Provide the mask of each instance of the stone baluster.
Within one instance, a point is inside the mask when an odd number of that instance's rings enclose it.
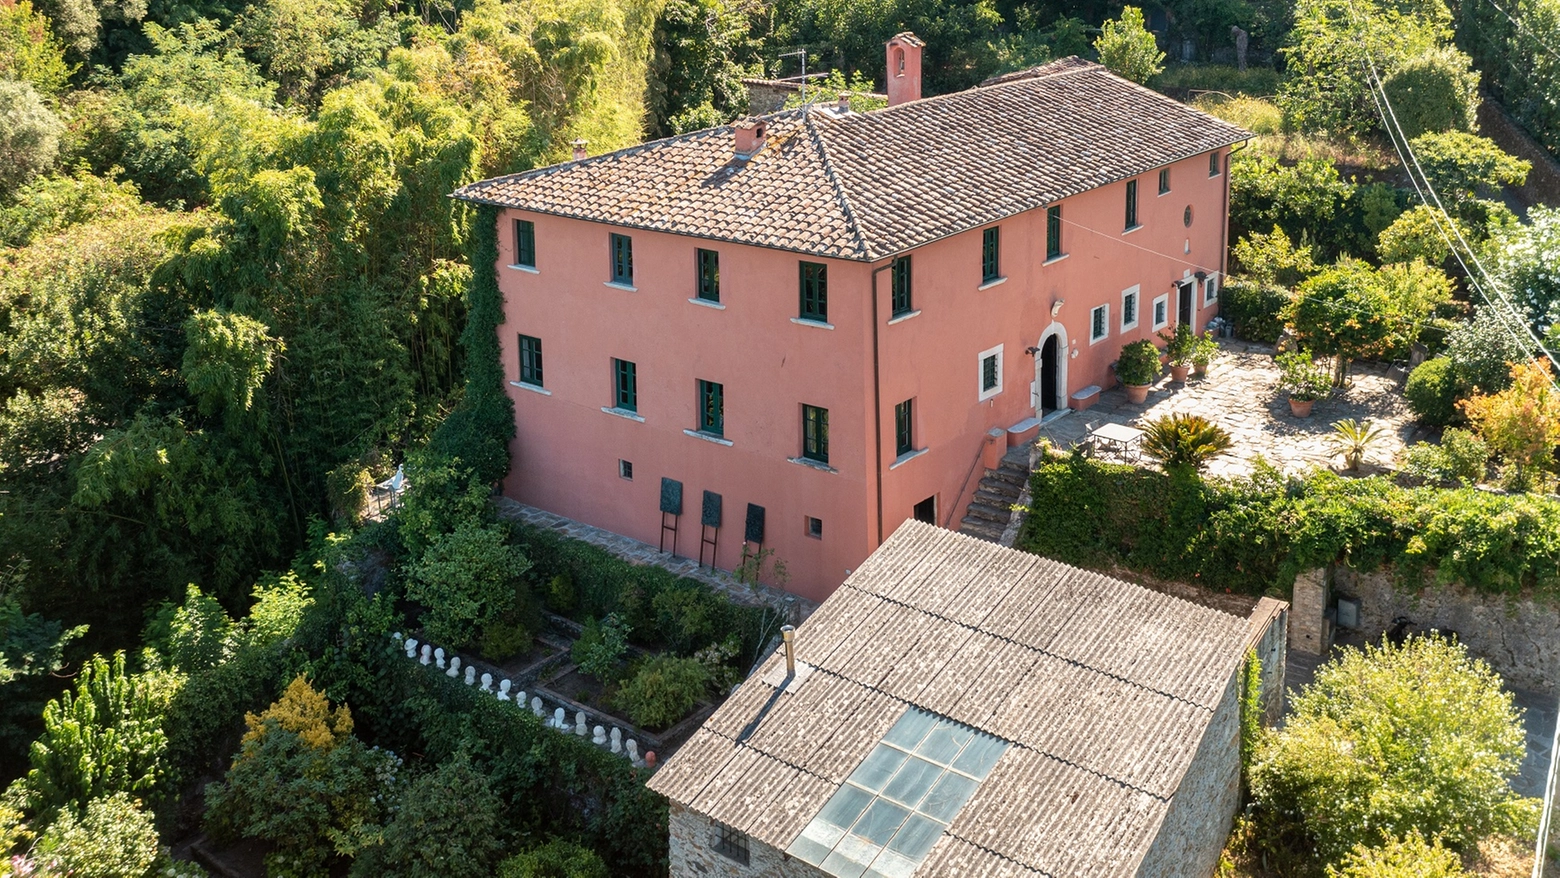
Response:
[[[527,694],[524,690],[520,690],[514,699],[517,706],[524,710],[528,703],[527,698]]]
[[[637,741],[633,739],[627,739],[624,744],[627,756],[632,764],[636,767],[643,767],[645,763],[639,754]]]
[[[558,730],[563,731],[568,729],[568,724],[566,718],[566,713],[564,708],[560,707],[555,710],[551,725]]]
[[[401,632],[397,631],[390,634],[390,639],[393,643],[400,644],[402,640],[402,636]]]

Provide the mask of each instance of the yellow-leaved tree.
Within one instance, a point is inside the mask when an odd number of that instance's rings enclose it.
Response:
[[[1512,385],[1498,393],[1477,395],[1461,403],[1464,412],[1483,440],[1503,461],[1502,479],[1508,488],[1527,491],[1534,486],[1535,480],[1555,468],[1554,450],[1560,445],[1560,391],[1556,390],[1548,361],[1540,359],[1523,364],[1512,364]]]

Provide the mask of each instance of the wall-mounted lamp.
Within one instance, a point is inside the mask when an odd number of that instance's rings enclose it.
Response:
[[[1058,315],[1062,307],[1065,303],[1065,299],[1057,299],[1053,301],[1051,308],[1051,315],[1054,319]]]
[[[1202,281],[1206,279],[1208,275],[1207,271],[1198,270],[1194,275],[1198,281]]]
[[[1032,357],[1036,355],[1039,352],[1040,348],[1035,346],[1029,346],[1031,347],[1026,347],[1025,352],[1028,355]]]

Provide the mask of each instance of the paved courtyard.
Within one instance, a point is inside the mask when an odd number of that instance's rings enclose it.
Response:
[[[1184,384],[1171,381],[1168,371],[1151,389],[1145,404],[1131,404],[1120,387],[1103,392],[1095,406],[1051,420],[1042,427],[1041,436],[1060,448],[1071,449],[1092,429],[1108,422],[1137,425],[1171,413],[1199,414],[1226,429],[1233,439],[1232,449],[1208,464],[1209,475],[1238,476],[1251,474],[1257,456],[1286,472],[1299,473],[1312,468],[1334,466],[1338,462],[1328,446],[1333,422],[1344,419],[1370,420],[1383,429],[1383,436],[1366,457],[1366,470],[1393,468],[1395,459],[1404,446],[1423,437],[1385,364],[1353,364],[1350,386],[1315,404],[1311,417],[1299,420],[1291,415],[1286,395],[1278,389],[1279,372],[1272,358],[1273,346],[1221,339],[1221,354],[1211,363],[1206,378],[1190,377]]]

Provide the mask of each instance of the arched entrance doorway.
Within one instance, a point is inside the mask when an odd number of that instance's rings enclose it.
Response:
[[[1066,408],[1068,399],[1067,388],[1067,368],[1069,353],[1066,331],[1059,323],[1052,323],[1042,335],[1035,356],[1036,363],[1035,396],[1036,415],[1041,418]]]

